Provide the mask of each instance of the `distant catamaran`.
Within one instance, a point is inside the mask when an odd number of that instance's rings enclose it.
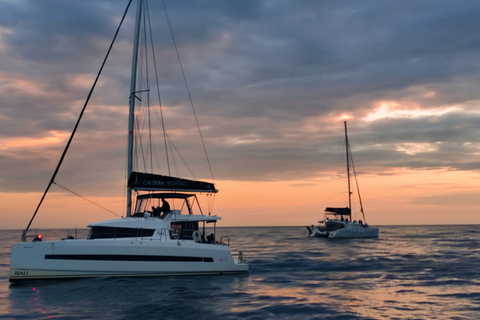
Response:
[[[352,193],[351,188],[351,166],[353,169],[353,173],[355,177],[355,182],[357,181],[354,167],[351,163],[351,153],[347,131],[347,121],[344,122],[345,132],[346,158],[347,168],[348,200],[348,207],[327,207],[325,210],[325,216],[324,220],[319,221],[319,225],[315,226],[307,227],[307,237],[314,237],[339,238],[378,238],[379,234],[379,229],[374,227],[370,227],[366,222],[363,206],[357,184],[357,192],[360,204],[360,209],[364,220],[352,221],[351,204],[351,197]]]
[[[220,217],[203,214],[196,193],[215,194],[217,191],[213,183],[137,171],[133,171],[134,147],[134,137],[138,131],[135,127],[135,103],[138,93],[149,90],[144,88],[138,90],[136,82],[138,49],[141,26],[149,23],[144,14],[149,9],[145,0],[138,0],[136,17],[132,64],[128,130],[128,175],[126,218],[98,222],[88,225],[90,232],[87,239],[74,239],[70,237],[56,241],[44,241],[41,235],[34,235],[32,242],[27,242],[29,228],[46,194],[53,183],[77,128],[79,122],[93,89],[90,94],[44,195],[27,227],[22,234],[22,242],[12,245],[9,281],[15,281],[37,279],[119,276],[197,275],[248,272],[249,268],[242,251],[234,258],[228,244],[216,239],[215,226]],[[205,224],[213,224],[213,234],[206,235]],[[136,196],[136,204],[132,214],[133,192]],[[130,7],[130,0],[123,18]],[[171,210],[169,203],[176,204]]]

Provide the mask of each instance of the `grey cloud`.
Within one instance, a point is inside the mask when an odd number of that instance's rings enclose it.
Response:
[[[480,4],[476,1],[449,2],[423,1],[360,2],[356,1],[165,1],[188,82],[204,131],[216,178],[261,180],[292,179],[306,177],[336,168],[343,130],[341,122],[329,123],[328,119],[347,111],[356,117],[349,123],[356,164],[365,172],[379,174],[390,167],[429,168],[447,167],[453,170],[478,170],[477,155],[463,143],[479,141],[479,118],[474,112],[480,98],[476,85],[480,80],[477,70],[480,50],[479,20]],[[23,137],[45,137],[49,130],[70,131],[88,93],[88,86],[70,82],[71,77],[82,75],[93,80],[110,42],[126,2],[105,1],[53,1],[7,2],[0,14],[0,30],[9,29],[10,33],[2,33],[2,73],[37,81],[47,94],[41,95],[0,87],[0,138]],[[80,182],[86,180],[84,172],[100,171],[96,177],[107,184],[122,178],[122,162],[114,167],[109,161],[123,160],[126,130],[123,126],[126,120],[113,110],[97,108],[127,105],[133,16],[129,16],[91,101],[94,107],[82,123],[78,145],[66,162],[67,168],[83,168],[63,176]],[[159,61],[162,101],[176,117],[188,109],[189,102],[160,2],[150,2],[151,17],[158,36],[156,46]],[[32,152],[26,157],[2,153],[1,167],[15,173],[3,175],[3,185],[15,190],[25,190],[25,186],[14,182],[19,174],[39,179],[49,171],[60,148],[54,147]],[[371,122],[360,121],[372,108],[373,103],[381,100],[416,101],[423,109],[465,104],[470,110],[416,119],[387,118]],[[189,137],[175,143],[185,152],[182,157],[192,160],[195,168],[204,166],[193,144],[199,142]],[[409,155],[398,151],[396,146],[403,143],[436,143],[437,150]],[[309,131],[304,127],[311,117],[320,119],[315,130]],[[176,118],[167,123],[167,130],[177,130],[183,122]],[[436,96],[425,98],[415,88],[434,91]],[[30,184],[26,189],[38,191],[41,181]],[[18,168],[39,169],[37,173]]]

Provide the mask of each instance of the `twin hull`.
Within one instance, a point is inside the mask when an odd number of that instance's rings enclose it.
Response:
[[[10,275],[10,281],[33,279],[43,279],[118,276],[148,276],[171,275],[222,274],[248,272],[248,264],[235,261],[228,246],[221,244],[209,244],[197,243],[191,240],[174,240],[168,241],[129,239],[97,239],[93,240],[71,240],[36,242],[25,242],[13,245],[11,254]]]
[[[366,227],[356,223],[350,223],[346,224],[344,228],[333,230],[326,228],[315,227],[312,229],[307,228],[309,237],[314,237],[337,238],[378,238],[379,234],[379,229],[374,227]]]

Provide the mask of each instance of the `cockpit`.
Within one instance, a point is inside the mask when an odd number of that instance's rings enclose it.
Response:
[[[134,216],[139,217],[149,217],[147,216],[158,217],[164,219],[170,215],[190,215],[194,214],[203,215],[202,211],[195,194],[175,193],[153,193],[149,194],[139,195],[137,197]]]

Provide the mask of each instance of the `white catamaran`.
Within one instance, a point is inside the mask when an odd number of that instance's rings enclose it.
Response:
[[[241,250],[234,259],[227,240],[216,239],[216,224],[220,217],[203,213],[196,195],[202,193],[209,195],[217,193],[213,183],[142,172],[134,171],[134,138],[136,133],[135,120],[135,103],[138,93],[145,90],[136,86],[138,48],[142,16],[146,9],[146,0],[138,0],[136,18],[131,80],[128,131],[127,205],[125,218],[98,222],[89,224],[90,232],[87,239],[75,239],[69,237],[62,240],[46,241],[38,234],[29,242],[28,230],[46,194],[52,185],[74,135],[81,117],[79,118],[51,180],[29,224],[22,234],[22,241],[12,246],[9,280],[14,282],[23,280],[91,277],[132,276],[188,275],[222,274],[248,272],[249,267]],[[207,223],[213,225],[213,232],[207,235],[206,228]],[[93,87],[81,113],[82,116],[94,87]],[[103,64],[95,82],[103,69]]]
[[[360,204],[360,210],[364,220],[352,221],[351,198],[351,175],[350,168],[353,167],[353,172],[356,182],[356,175],[352,160],[350,147],[347,132],[347,121],[344,122],[345,130],[346,160],[347,164],[348,203],[348,207],[327,207],[325,210],[325,215],[324,220],[319,221],[319,226],[307,226],[307,237],[314,237],[337,238],[378,238],[379,234],[379,229],[375,227],[371,227],[366,223],[365,216],[358,186],[357,187],[357,192]]]

